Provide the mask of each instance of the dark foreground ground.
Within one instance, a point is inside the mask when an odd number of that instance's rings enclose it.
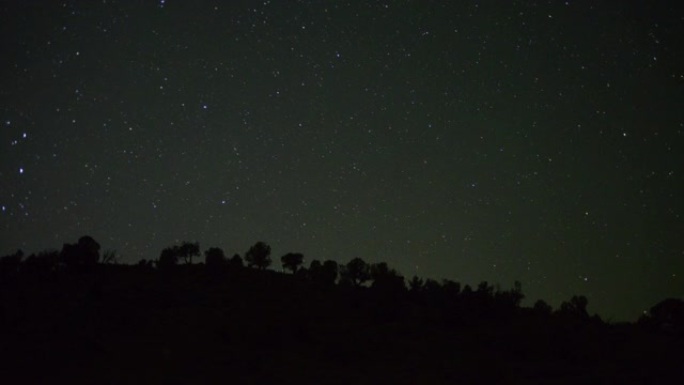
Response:
[[[505,307],[474,295],[450,298],[413,291],[388,291],[317,284],[288,275],[247,269],[217,273],[191,266],[166,272],[123,266],[82,273],[13,276],[0,283],[0,371],[0,383],[139,384],[590,384],[684,384],[684,340],[680,334],[634,325],[608,325],[596,319],[580,319],[536,312],[530,309]]]

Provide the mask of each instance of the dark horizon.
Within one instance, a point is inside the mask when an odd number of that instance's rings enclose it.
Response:
[[[26,274],[30,277],[38,272],[54,274],[61,274],[79,270],[84,262],[89,273],[96,265],[110,268],[121,267],[155,269],[164,272],[170,267],[205,265],[208,271],[216,270],[220,273],[229,266],[254,269],[286,274],[289,269],[291,274],[312,272],[315,264],[333,263],[341,269],[332,279],[332,283],[343,286],[345,267],[356,262],[362,263],[369,272],[378,266],[386,270],[396,285],[404,290],[415,291],[414,284],[431,285],[447,288],[451,285],[456,285],[458,292],[490,290],[497,295],[513,292],[521,296],[516,302],[516,306],[533,310],[540,307],[550,314],[562,314],[565,307],[570,306],[578,298],[585,302],[582,309],[586,317],[611,325],[625,323],[635,324],[649,317],[654,306],[675,299],[664,298],[648,307],[638,318],[631,320],[614,319],[601,314],[600,310],[587,306],[589,301],[583,293],[575,293],[557,304],[550,304],[542,298],[532,298],[524,294],[524,282],[517,280],[508,286],[501,283],[482,280],[475,282],[462,282],[443,277],[439,278],[415,275],[406,276],[383,261],[371,260],[367,261],[357,256],[347,261],[326,260],[307,258],[303,253],[290,251],[278,258],[272,252],[271,245],[261,240],[244,252],[227,253],[223,248],[216,246],[202,248],[200,242],[178,242],[161,249],[156,258],[142,258],[133,262],[128,262],[114,249],[104,249],[92,236],[81,236],[77,243],[64,242],[60,248],[55,247],[43,249],[37,252],[27,252],[21,248],[12,253],[0,256],[0,272],[6,275],[12,282],[12,276],[16,273]],[[251,261],[255,248],[261,246],[265,247],[264,265]],[[373,279],[369,274],[357,287],[372,287]],[[34,271],[35,266],[42,266],[38,271]],[[81,246],[84,239],[87,246]],[[289,262],[284,261],[290,256]],[[86,252],[88,248],[94,249]]]
[[[136,2],[50,1],[0,1],[0,85],[0,256],[20,248],[31,254],[89,233],[107,249],[117,250],[127,263],[157,258],[163,248],[183,240],[200,240],[204,246],[220,246],[229,254],[245,252],[254,240],[267,240],[278,255],[297,250],[310,259],[348,261],[358,256],[370,262],[385,261],[405,275],[457,281],[471,286],[486,280],[507,287],[520,280],[528,297],[542,299],[556,307],[575,294],[589,298],[589,309],[606,319],[633,321],[663,298],[684,298],[684,107],[684,13],[681,5],[668,1],[624,1],[619,4],[553,1],[378,2],[160,1]]]
[[[680,384],[684,374],[681,364],[684,329],[684,300],[666,299],[653,306],[637,323],[608,323],[587,311],[587,297],[573,296],[555,310],[540,299],[531,307],[520,306],[525,294],[519,282],[505,290],[483,281],[474,287],[447,280],[440,282],[413,277],[408,282],[386,262],[369,263],[358,257],[343,265],[330,260],[312,262],[306,267],[302,253],[288,253],[278,258],[266,242],[256,242],[242,255],[227,256],[222,249],[213,247],[202,250],[198,242],[187,242],[163,248],[158,260],[123,266],[92,237],[83,235],[74,243],[66,243],[59,251],[24,257],[20,254],[0,257],[0,338],[7,353],[0,378],[11,382],[165,384],[196,383],[295,383],[416,384],[493,383],[500,384],[561,383]],[[287,273],[267,269],[279,261]]]

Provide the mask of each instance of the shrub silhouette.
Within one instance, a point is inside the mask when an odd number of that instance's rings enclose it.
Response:
[[[264,242],[259,241],[248,250],[245,255],[245,260],[247,261],[248,267],[255,267],[260,270],[264,270],[272,263],[270,256],[271,251],[271,247]]]
[[[43,274],[57,271],[60,259],[60,253],[55,250],[47,250],[36,254],[32,254],[27,257],[20,268],[20,270],[30,273],[38,273]]]
[[[145,259],[141,259],[135,266],[137,271],[142,271],[147,273],[152,272],[154,268],[154,264],[153,261],[149,261]]]
[[[551,315],[551,314],[553,310],[551,306],[543,300],[539,298],[535,303],[533,307],[533,310],[535,314],[542,316],[546,316]]]

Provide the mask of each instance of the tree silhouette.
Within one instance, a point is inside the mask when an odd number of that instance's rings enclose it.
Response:
[[[383,262],[370,265],[370,276],[373,281],[371,287],[375,289],[390,292],[396,292],[405,290],[404,278],[393,269],[390,269],[386,262]]]
[[[489,285],[487,281],[483,281],[478,284],[478,286],[476,292],[478,296],[478,297],[482,298],[491,297],[493,296],[494,288],[494,287]]]
[[[140,271],[149,272],[153,271],[153,261],[149,261],[145,259],[141,259],[136,265],[136,269]]]
[[[113,250],[107,250],[102,254],[101,261],[99,261],[103,264],[118,264],[119,260],[117,253]]]
[[[227,261],[224,252],[221,248],[213,247],[208,249],[204,252],[205,256],[205,265],[210,268],[219,268],[226,265]]]
[[[13,254],[6,255],[0,258],[0,275],[14,274],[14,273],[18,272],[24,254],[22,250],[18,250]]]
[[[243,259],[240,255],[236,253],[232,257],[229,262],[229,266],[232,268],[237,269],[244,267]]]
[[[424,281],[420,278],[419,277],[414,275],[412,279],[409,282],[409,290],[414,293],[417,293],[422,291],[424,285]]]
[[[522,285],[520,281],[515,281],[512,289],[505,291],[498,290],[495,294],[495,299],[502,305],[511,308],[515,308],[519,307],[521,302],[524,298],[524,294],[522,292]]]
[[[248,250],[245,255],[245,259],[247,262],[249,267],[255,267],[260,270],[264,270],[272,263],[270,256],[271,251],[271,247],[264,242],[259,241]]]
[[[322,268],[322,264],[321,261],[315,259],[310,262],[309,268],[307,272],[309,277],[313,282],[318,283],[321,281],[320,276]]]
[[[551,306],[543,300],[539,298],[535,303],[533,307],[533,310],[535,314],[543,316],[547,316],[551,314],[553,310]]]
[[[516,280],[514,283],[514,287],[508,292],[510,301],[517,307],[520,306],[521,303],[525,296],[522,291],[522,284],[521,282]]]
[[[296,274],[299,267],[302,265],[304,256],[300,253],[288,253],[281,257],[281,261],[283,268],[289,270],[294,274]]]
[[[180,254],[180,250],[178,246],[168,247],[163,249],[157,262],[157,267],[160,269],[167,269],[177,265],[179,256]]]
[[[448,299],[452,300],[459,296],[461,292],[461,284],[458,282],[446,279],[442,280],[442,290],[445,294]]]
[[[325,260],[322,266],[321,274],[322,282],[330,285],[335,284],[338,276],[339,266],[336,261],[330,260]]]
[[[41,274],[55,272],[58,268],[60,257],[60,253],[55,250],[48,250],[29,255],[19,269],[31,273],[39,273]]]
[[[562,303],[558,312],[563,316],[570,318],[588,319],[589,315],[587,311],[588,299],[584,296],[573,296],[570,300]]]
[[[310,264],[308,272],[308,275],[312,282],[316,284],[325,286],[328,285],[334,285],[336,281],[338,276],[339,266],[335,261],[331,260],[327,260],[322,263],[318,260],[313,260]]]
[[[370,275],[372,280],[376,280],[384,278],[384,277],[392,274],[388,265],[386,262],[381,262],[379,263],[375,263],[370,265]]]
[[[179,248],[179,256],[183,258],[186,264],[192,264],[192,257],[200,257],[200,249],[199,242],[194,242],[194,243],[185,241],[181,244]]]
[[[353,259],[345,265],[345,267],[341,273],[343,279],[347,280],[357,287],[362,285],[366,282],[371,278],[370,273],[370,266],[362,259],[357,257]]]
[[[684,300],[676,298],[669,298],[662,301],[650,308],[647,319],[647,323],[667,332],[675,332],[684,333]],[[644,320],[640,320],[640,322],[644,322]]]
[[[81,271],[89,269],[96,265],[99,260],[100,245],[91,236],[82,236],[76,244],[64,244],[60,256],[61,261],[68,270],[77,271],[75,270]]]
[[[80,255],[77,244],[70,244],[66,243],[62,245],[62,249],[60,252],[60,259],[63,265],[68,269],[75,269],[79,265],[81,261]]]
[[[322,268],[322,264],[320,260],[315,259],[313,260],[312,260],[309,266],[309,271],[312,272]]]
[[[88,264],[96,264],[99,260],[99,252],[101,248],[100,244],[93,239],[92,237],[88,236],[82,236],[78,241],[78,246],[81,250],[83,254],[84,262]]]

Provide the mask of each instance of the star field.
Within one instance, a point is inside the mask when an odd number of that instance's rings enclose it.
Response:
[[[609,4],[578,1],[467,1],[430,4],[420,1],[112,1],[2,2],[0,16],[1,47],[0,118],[0,252],[4,255],[20,248],[32,253],[91,235],[107,249],[116,249],[126,263],[157,258],[162,248],[186,239],[240,254],[259,239],[271,244],[276,257],[295,250],[312,259],[385,261],[408,277],[448,278],[472,285],[484,280],[509,287],[519,279],[529,300],[544,299],[555,306],[577,293],[588,296],[590,310],[610,319],[631,320],[663,298],[684,296],[684,174],[684,11],[666,1]]]

